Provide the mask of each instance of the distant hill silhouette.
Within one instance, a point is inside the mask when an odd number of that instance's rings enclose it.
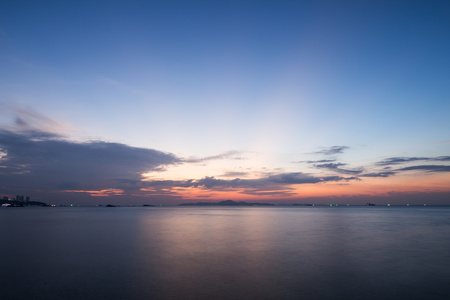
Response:
[[[181,206],[272,206],[275,204],[265,203],[242,202],[244,201],[237,202],[232,200],[223,200],[225,201],[215,202],[205,202],[187,203],[183,203],[178,205]]]

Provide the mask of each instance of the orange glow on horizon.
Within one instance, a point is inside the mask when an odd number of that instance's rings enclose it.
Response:
[[[169,194],[179,196],[183,199],[195,199],[201,201],[216,201],[228,199],[240,201],[265,201],[288,200],[300,200],[304,198],[327,197],[344,197],[367,196],[387,196],[393,193],[415,193],[438,192],[449,192],[450,174],[427,174],[422,176],[418,176],[413,174],[406,174],[387,178],[383,177],[373,178],[364,178],[360,181],[338,182],[332,182],[309,184],[301,184],[281,185],[264,189],[257,189],[240,187],[238,188],[228,188],[220,187],[208,189],[202,186],[194,187],[176,187],[159,189],[155,188],[146,188],[141,190],[163,195]]]
[[[62,192],[75,193],[87,193],[91,196],[96,197],[106,197],[114,195],[124,195],[124,191],[121,189],[109,188],[111,189],[96,190],[98,191],[92,190],[65,190]]]

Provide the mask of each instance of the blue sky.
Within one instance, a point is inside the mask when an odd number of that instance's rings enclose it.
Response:
[[[127,149],[151,149],[175,156],[158,167],[131,168],[132,177],[125,178],[125,165],[120,165],[121,178],[150,182],[200,180],[211,177],[224,180],[260,180],[274,196],[267,201],[314,201],[315,197],[337,196],[356,203],[355,197],[389,197],[390,193],[450,193],[448,169],[433,168],[396,171],[379,182],[360,175],[384,172],[379,163],[388,158],[427,158],[423,160],[406,160],[403,167],[448,166],[447,160],[438,159],[449,155],[450,67],[450,3],[445,1],[3,1],[0,5],[0,125],[4,133],[2,165],[6,171],[0,175],[12,180],[11,161],[19,156],[9,142],[13,133],[33,142],[37,131],[47,133],[45,139],[63,142],[73,147],[75,157],[81,157],[78,146],[94,146],[91,141],[123,145]],[[174,203],[190,199],[248,199],[249,189],[231,186],[213,191],[205,186],[176,190],[173,185],[143,193],[144,187],[134,188],[135,200]],[[63,190],[49,184],[46,193],[39,194],[33,178],[23,178],[23,185],[13,187],[4,184],[0,193],[11,195],[27,192],[42,198],[71,197],[85,202],[121,200],[118,194],[92,199],[94,186]],[[320,186],[310,183],[286,183],[281,187],[266,182],[275,175],[300,173],[322,179]],[[355,183],[348,179],[343,191],[342,182],[329,183],[324,178],[343,174],[343,166],[349,170],[363,170]],[[28,161],[28,173],[47,172],[49,183],[53,175],[71,172],[54,161],[51,168],[34,168],[34,161]],[[121,190],[122,196],[127,194],[123,187],[110,183],[97,184],[97,190]],[[322,167],[306,161],[324,160],[345,165]],[[333,147],[345,147],[330,158],[322,152]],[[421,182],[417,188],[409,187],[414,182]]]

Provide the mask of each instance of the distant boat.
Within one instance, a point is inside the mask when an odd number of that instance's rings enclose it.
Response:
[[[371,203],[366,203],[365,206],[375,206],[375,204]]]

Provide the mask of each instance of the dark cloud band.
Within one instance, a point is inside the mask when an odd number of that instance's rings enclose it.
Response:
[[[0,161],[1,168],[0,179],[4,186],[23,185],[36,188],[59,189],[104,189],[111,188],[112,181],[118,178],[130,180],[139,180],[142,173],[152,171],[164,166],[178,163],[179,159],[172,154],[151,149],[137,148],[118,143],[98,142],[78,143],[64,140],[55,135],[36,131],[17,133],[2,130],[0,134],[0,146],[5,154]]]

